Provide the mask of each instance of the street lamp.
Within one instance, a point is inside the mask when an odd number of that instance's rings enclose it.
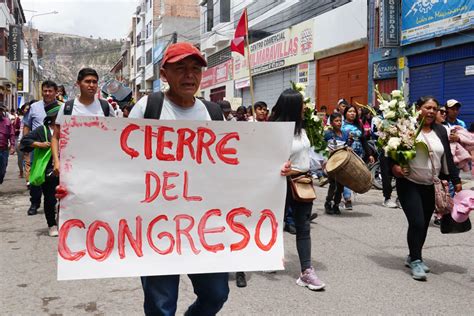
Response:
[[[52,12],[41,13],[39,14],[35,14],[31,16],[29,22],[28,21],[28,25],[31,29],[32,25],[32,20],[34,17],[46,15],[53,14],[57,14],[60,12],[56,11],[52,11]]]

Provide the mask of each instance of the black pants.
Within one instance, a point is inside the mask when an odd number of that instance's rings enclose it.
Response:
[[[407,238],[411,260],[422,260],[422,248],[426,239],[429,223],[435,208],[434,195],[434,185],[420,185],[406,179],[397,179],[397,191],[400,203],[408,221],[408,229]]]
[[[41,204],[42,190],[42,186],[34,186],[30,184],[30,190],[29,188],[30,194],[30,201],[31,205],[36,205],[38,208]]]
[[[339,205],[341,201],[344,188],[345,187],[341,184],[335,181],[334,179],[330,178],[329,181],[329,188],[327,193],[326,202],[329,203],[333,201],[334,201],[334,205]]]
[[[393,190],[392,186],[392,182],[393,176],[391,172],[389,162],[387,158],[388,157],[385,157],[384,153],[383,153],[379,155],[379,160],[381,173],[383,190],[383,195],[385,199],[389,199],[391,198],[392,190]]]
[[[302,272],[307,269],[311,267],[311,248],[310,225],[310,218],[312,210],[313,202],[299,202],[294,200],[292,196],[291,189],[290,185],[288,183],[287,188],[287,192],[285,210],[290,206],[293,212],[293,216],[295,224],[296,230],[296,244],[300,262],[301,270]]]
[[[51,227],[57,225],[56,220],[56,216],[55,212],[56,208],[56,203],[57,201],[55,195],[56,186],[60,185],[59,184],[59,177],[50,176],[45,178],[45,182],[41,186],[42,191],[44,196],[44,211],[48,227]]]

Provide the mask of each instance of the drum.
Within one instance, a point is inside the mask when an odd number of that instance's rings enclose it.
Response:
[[[370,190],[372,183],[372,175],[362,159],[352,151],[345,148],[337,150],[330,155],[326,165],[326,170],[329,177],[334,179],[339,183],[349,188],[357,193],[364,193]]]

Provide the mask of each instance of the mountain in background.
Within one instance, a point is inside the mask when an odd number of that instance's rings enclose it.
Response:
[[[69,96],[75,95],[79,92],[78,88],[74,88],[78,72],[81,68],[88,67],[94,68],[98,72],[101,83],[108,76],[110,71],[119,59],[121,50],[122,42],[115,40],[89,38],[73,35],[55,33],[41,32],[43,53],[41,65],[43,66],[42,76],[44,80],[53,80],[59,85],[64,85]]]

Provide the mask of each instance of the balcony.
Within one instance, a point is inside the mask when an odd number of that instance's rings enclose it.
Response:
[[[0,81],[3,81],[3,83],[10,83],[16,85],[16,68],[14,67],[14,63],[10,62],[5,56],[0,56]]]

